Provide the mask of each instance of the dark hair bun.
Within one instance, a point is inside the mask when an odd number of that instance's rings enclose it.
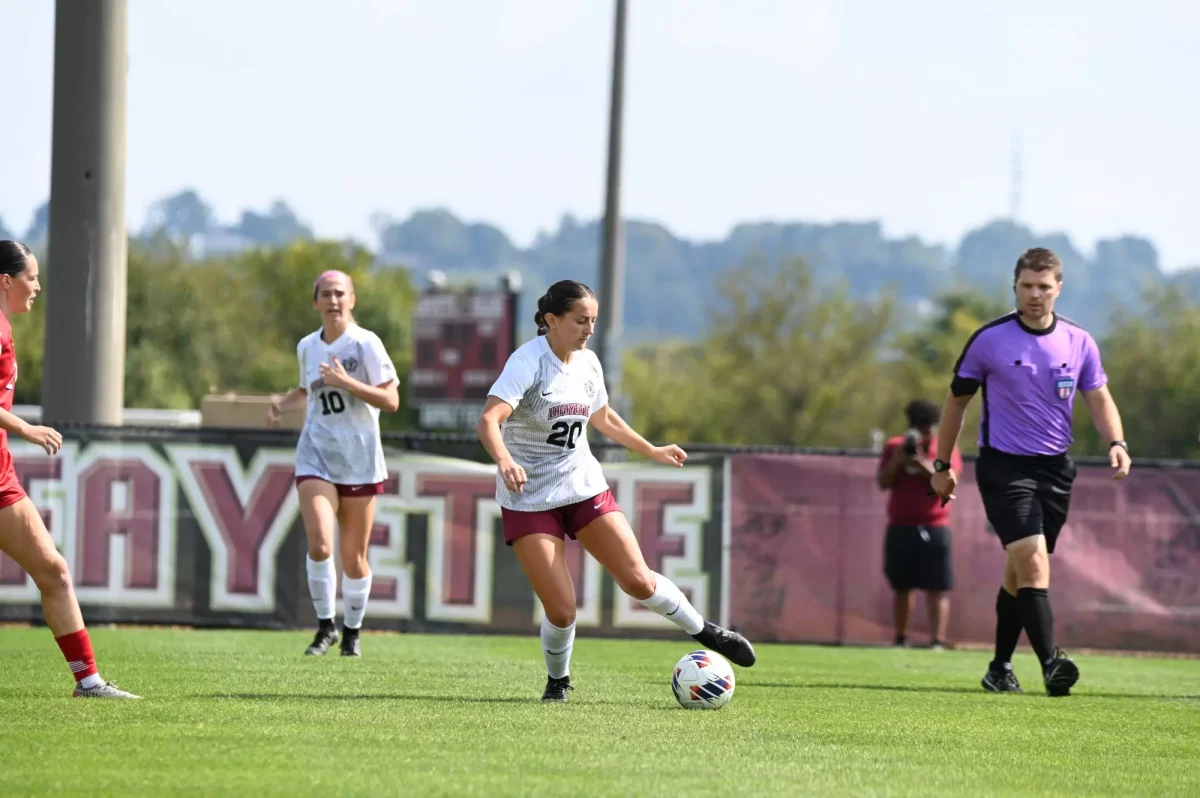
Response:
[[[544,335],[550,330],[545,320],[547,315],[561,316],[567,313],[576,302],[585,298],[595,298],[594,294],[589,287],[579,282],[568,280],[562,280],[550,286],[545,294],[537,301],[538,310],[534,317],[534,321],[538,328],[538,335]]]

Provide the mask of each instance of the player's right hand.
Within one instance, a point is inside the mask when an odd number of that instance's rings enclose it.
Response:
[[[278,428],[281,424],[282,414],[277,401],[271,401],[267,411],[267,426],[271,428]]]
[[[522,492],[524,485],[528,480],[524,469],[512,460],[508,459],[499,464],[500,473],[505,486],[510,492]]]
[[[951,469],[947,471],[933,473],[931,477],[931,487],[934,493],[943,498],[943,504],[955,498],[954,491],[957,484],[957,474]]]
[[[44,426],[31,426],[26,428],[19,434],[23,439],[44,449],[48,455],[55,455],[61,449],[63,440],[62,435],[52,428]]]

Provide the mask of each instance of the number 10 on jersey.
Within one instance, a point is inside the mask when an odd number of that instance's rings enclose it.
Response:
[[[345,409],[345,403],[341,393],[331,390],[322,392],[318,395],[322,406],[322,415],[329,415],[332,413],[342,413]]]

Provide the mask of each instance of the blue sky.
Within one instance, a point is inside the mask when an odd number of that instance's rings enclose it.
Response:
[[[1087,252],[1098,238],[1130,233],[1153,238],[1167,268],[1200,264],[1200,227],[1194,220],[1196,187],[1200,184],[1200,108],[1192,84],[1200,69],[1200,5],[1172,2],[907,0],[631,0],[624,203],[627,214],[659,221],[681,236],[714,239],[744,220],[881,220],[889,236],[912,234],[954,245],[969,228],[1008,213],[1012,132],[1020,130],[1024,168],[1022,219],[1037,231],[1064,230]],[[602,212],[612,4],[609,0],[342,0],[336,4],[303,0],[130,0],[128,211],[137,228],[153,199],[193,186],[212,202],[223,221],[282,197],[320,234],[369,236],[373,213],[402,217],[418,207],[445,206],[471,221],[493,221],[524,245],[567,212],[591,219]],[[22,231],[49,188],[54,4],[48,0],[4,0],[0,5],[0,92],[8,109],[0,129],[0,219]]]

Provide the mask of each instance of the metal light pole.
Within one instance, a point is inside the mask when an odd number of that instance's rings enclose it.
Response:
[[[611,405],[620,412],[624,409],[621,392],[622,352],[621,339],[623,328],[625,281],[624,251],[620,202],[627,7],[627,0],[615,0],[615,12],[607,162],[606,197],[600,268],[600,293],[601,319],[597,326],[595,351],[603,363]]]
[[[56,0],[52,159],[44,373],[42,394],[43,416],[47,423],[91,423],[119,425],[123,422],[126,321],[127,235],[125,213],[126,152],[126,80],[128,53],[128,0]]]

